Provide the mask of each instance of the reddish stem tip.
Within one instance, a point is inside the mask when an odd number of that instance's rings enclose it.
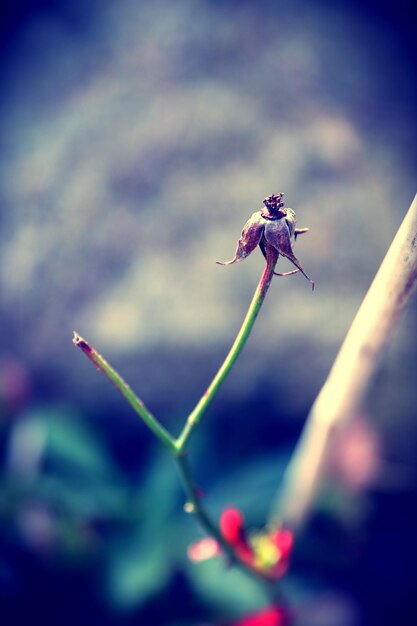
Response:
[[[90,355],[93,351],[89,344],[77,333],[74,330],[73,335],[73,343],[78,347],[85,353]]]

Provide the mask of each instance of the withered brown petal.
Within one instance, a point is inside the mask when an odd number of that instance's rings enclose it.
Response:
[[[289,276],[293,275],[301,271],[297,268],[297,269],[291,271],[285,272],[275,272],[275,270],[273,275],[282,277]]]
[[[229,265],[244,260],[258,245],[263,235],[266,221],[261,215],[259,211],[252,214],[252,215],[245,225],[242,231],[241,236],[238,242],[236,252],[234,257],[232,260],[224,262],[217,262],[218,264],[225,265]]]
[[[289,259],[302,273],[312,285],[313,290],[314,288],[314,283],[304,271],[299,261],[293,252],[291,243],[290,230],[285,220],[279,219],[280,220],[268,221],[265,227],[264,237],[268,243],[274,247],[283,256]]]
[[[305,234],[303,233],[309,232],[310,229],[308,228],[295,228],[294,233],[294,237],[296,241],[297,237],[298,236],[301,234]]]

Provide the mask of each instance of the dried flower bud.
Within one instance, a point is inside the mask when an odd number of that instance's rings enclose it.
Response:
[[[296,240],[298,235],[307,232],[308,228],[296,229],[296,214],[291,208],[284,208],[283,193],[268,195],[263,201],[265,207],[253,214],[244,226],[239,240],[234,258],[226,262],[217,262],[222,265],[229,265],[243,260],[252,253],[258,244],[267,261],[275,264],[280,254],[290,260],[297,269],[290,272],[280,273],[273,272],[275,275],[284,276],[293,274],[299,271],[308,279],[314,288],[314,283],[304,271],[299,261],[292,250],[292,239]]]

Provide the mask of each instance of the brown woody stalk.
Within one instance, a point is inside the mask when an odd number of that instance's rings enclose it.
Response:
[[[278,518],[293,529],[299,528],[308,513],[320,482],[325,452],[334,427],[345,423],[360,413],[365,398],[388,343],[400,320],[403,311],[415,287],[417,278],[417,194],[396,235],[354,320],[325,383],[311,409],[302,435],[285,473],[281,495],[272,515],[272,522]]]

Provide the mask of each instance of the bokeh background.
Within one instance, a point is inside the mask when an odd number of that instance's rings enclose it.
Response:
[[[409,3],[241,0],[111,1],[19,0],[1,12],[0,299],[0,602],[2,624],[71,624],[191,626],[228,623],[267,604],[263,590],[219,561],[189,564],[185,550],[202,532],[183,511],[184,498],[174,464],[117,393],[71,344],[73,328],[91,341],[126,378],[169,430],[176,433],[219,365],[237,331],[264,264],[258,251],[242,264],[222,269],[214,261],[232,258],[241,227],[266,195],[281,191],[310,233],[297,241],[297,255],[317,285],[314,294],[302,276],[275,280],[250,342],[194,437],[190,459],[214,517],[228,504],[242,507],[250,527],[262,526],[277,491],[286,462],[353,317],[416,191],[416,43]],[[326,481],[295,551],[293,566],[282,586],[297,614],[297,625],[415,624],[416,503],[416,316],[414,299],[391,345],[362,415],[335,443],[329,457]]]

